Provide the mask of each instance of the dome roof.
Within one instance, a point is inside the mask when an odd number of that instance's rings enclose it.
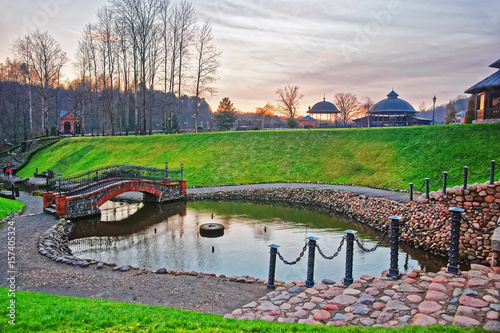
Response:
[[[323,101],[317,103],[306,113],[331,114],[340,113],[340,112],[334,104],[325,100],[325,98],[324,97]]]
[[[374,105],[368,113],[373,114],[389,114],[401,112],[412,113],[416,113],[415,109],[409,103],[402,99],[398,99],[398,94],[392,90],[387,96],[388,98],[380,101]]]

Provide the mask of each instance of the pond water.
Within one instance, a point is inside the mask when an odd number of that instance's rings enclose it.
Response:
[[[124,264],[156,270],[163,267],[167,269],[253,277],[267,280],[269,261],[269,244],[280,245],[279,251],[287,261],[291,261],[297,258],[305,243],[305,238],[311,236],[318,237],[318,244],[326,255],[332,255],[337,249],[347,229],[355,230],[364,247],[369,248],[374,247],[381,237],[380,233],[345,216],[299,206],[241,202],[180,202],[165,204],[128,204],[121,202],[109,202],[103,206],[101,219],[77,220],[72,226],[70,236],[70,247],[76,256],[124,265]],[[375,252],[365,253],[355,243],[353,275],[355,279],[364,274],[376,276],[389,267],[389,239],[387,238]],[[402,272],[420,268],[426,271],[437,271],[446,265],[445,259],[400,244],[399,267]],[[325,260],[316,252],[314,277],[316,282],[326,278],[339,281],[345,276],[345,244],[339,255],[333,260]],[[276,280],[290,281],[306,281],[307,251],[302,260],[294,266],[286,265],[278,259],[276,269]],[[206,223],[218,223],[224,225],[224,235],[216,238],[207,238],[200,235],[199,226]]]

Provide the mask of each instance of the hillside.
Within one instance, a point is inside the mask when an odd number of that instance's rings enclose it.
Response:
[[[340,182],[374,186],[408,188],[408,183],[413,182],[418,186],[426,176],[436,183],[444,170],[455,176],[466,165],[476,172],[482,171],[492,158],[500,160],[500,123],[483,125],[353,129],[264,131],[142,136],[77,138],[65,139],[35,155],[27,167],[20,171],[19,176],[30,177],[37,166],[41,170],[52,169],[67,176],[101,165],[112,164],[136,164],[163,168],[165,162],[169,161],[169,168],[177,168],[183,162],[188,185],[209,185],[227,183],[257,182],[278,180]],[[480,177],[473,177],[472,181],[483,181],[489,178],[487,173]]]

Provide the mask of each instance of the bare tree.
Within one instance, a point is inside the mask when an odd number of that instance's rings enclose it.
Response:
[[[37,88],[37,91],[41,98],[42,118],[42,128],[48,133],[48,107],[49,89],[55,86],[61,74],[62,67],[69,61],[65,52],[63,52],[58,42],[46,32],[42,32],[37,30],[14,41],[12,49],[21,62],[26,63],[33,74],[33,82]]]
[[[337,93],[334,97],[334,103],[337,107],[341,113],[342,121],[345,127],[359,108],[359,103],[355,94],[349,93]]]
[[[132,42],[134,58],[134,76],[139,78],[141,103],[140,107],[142,115],[142,124],[141,133],[146,134],[146,112],[147,106],[146,95],[146,91],[148,76],[150,61],[150,48],[156,37],[157,28],[156,23],[158,16],[162,9],[162,0],[109,0],[121,20],[127,23],[130,38],[132,38]]]
[[[278,96],[278,107],[277,112],[290,118],[295,119],[299,105],[300,100],[304,97],[299,92],[300,87],[297,85],[293,85],[289,84],[283,88],[279,88],[275,91]]]
[[[199,30],[196,42],[196,55],[197,61],[196,65],[195,90],[195,131],[197,134],[198,128],[199,99],[206,94],[212,95],[215,91],[215,89],[211,84],[217,80],[217,71],[220,66],[219,58],[222,53],[217,49],[213,43],[212,25],[207,21]]]
[[[271,117],[275,115],[277,109],[276,108],[273,104],[268,102],[264,107],[257,107],[256,110],[256,114],[260,117],[261,121],[261,130],[264,130],[265,119]]]
[[[178,42],[178,58],[179,58],[177,75],[178,73],[178,95],[179,99],[182,95],[181,93],[182,91],[183,69],[184,62],[189,55],[189,49],[192,43],[195,33],[196,19],[195,10],[193,6],[190,2],[183,0],[178,5],[174,14],[178,16],[177,21],[179,25],[178,28],[179,35]]]

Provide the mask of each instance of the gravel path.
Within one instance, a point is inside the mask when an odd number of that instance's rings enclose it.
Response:
[[[309,183],[273,183],[271,184],[236,185],[220,186],[214,187],[190,188],[187,190],[188,194],[207,193],[222,191],[244,190],[249,189],[286,188],[306,188],[316,190],[342,190],[364,195],[368,197],[379,197],[403,203],[409,203],[409,193],[398,192],[386,190],[365,187],[345,185],[329,185]]]
[[[251,284],[232,282],[226,279],[207,276],[167,275],[161,275],[140,271],[116,272],[109,268],[96,270],[95,265],[87,268],[76,267],[54,262],[37,253],[36,243],[42,234],[58,222],[55,217],[42,212],[42,199],[21,193],[20,200],[27,204],[27,210],[25,214],[15,219],[16,235],[16,264],[17,270],[16,285],[19,290],[40,292],[49,294],[104,299],[143,304],[164,306],[222,315],[244,305],[253,299],[259,298],[269,292],[263,284]],[[7,273],[7,240],[8,224],[0,230],[0,258],[5,258],[0,261],[0,285],[8,288]]]

